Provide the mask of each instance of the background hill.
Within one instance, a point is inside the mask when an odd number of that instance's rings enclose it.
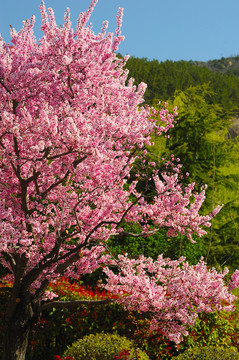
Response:
[[[208,62],[190,61],[190,63],[196,66],[203,67],[205,67],[214,72],[225,74],[232,74],[238,76],[239,76],[239,54],[238,56],[230,57],[227,58],[223,57],[221,59],[217,59],[209,61]]]
[[[224,58],[207,62],[180,61],[174,62],[169,60],[159,63],[158,60],[152,60],[150,61],[145,58],[139,58],[131,57],[127,63],[127,69],[129,69],[129,77],[134,77],[136,85],[143,80],[148,86],[145,96],[146,103],[152,104],[156,99],[165,100],[169,99],[173,95],[176,90],[184,90],[192,86],[201,85],[208,82],[215,95],[209,101],[221,104],[227,110],[231,110],[237,108],[239,103],[239,56],[232,58]]]

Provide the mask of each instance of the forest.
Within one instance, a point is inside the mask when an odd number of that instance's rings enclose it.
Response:
[[[184,179],[185,183],[195,182],[198,190],[204,185],[207,184],[206,200],[202,208],[203,213],[211,212],[216,205],[223,205],[222,209],[214,219],[210,231],[201,239],[197,239],[196,244],[188,244],[187,239],[182,236],[178,238],[165,239],[164,231],[159,235],[147,239],[147,245],[143,237],[136,245],[134,238],[130,243],[129,238],[125,239],[125,251],[140,253],[143,251],[152,257],[155,248],[160,249],[166,256],[177,258],[181,255],[186,256],[188,261],[197,262],[203,254],[209,264],[220,269],[226,266],[232,269],[239,268],[239,236],[238,232],[239,214],[239,161],[239,145],[238,141],[239,127],[239,96],[238,57],[211,61],[207,63],[187,61],[174,62],[169,60],[161,63],[157,60],[150,61],[145,58],[138,58],[130,57],[127,63],[128,78],[134,78],[136,86],[143,81],[148,85],[145,95],[145,102],[160,109],[163,102],[167,102],[172,109],[177,105],[178,121],[174,128],[169,130],[169,137],[154,140],[155,144],[149,158],[169,158],[172,154],[182,162],[184,170],[190,174]]]
[[[135,85],[143,81],[147,84],[147,89],[144,98],[147,103],[152,104],[158,99],[165,101],[172,97],[176,90],[184,91],[191,86],[196,86],[210,83],[210,89],[214,92],[209,101],[215,104],[219,104],[228,111],[230,111],[238,107],[239,93],[239,76],[238,78],[239,66],[238,57],[233,58],[210,61],[206,63],[189,61],[179,61],[175,62],[170,60],[161,63],[157,60],[150,61],[145,58],[140,58],[130,57],[126,64],[129,71],[129,77],[135,78]]]

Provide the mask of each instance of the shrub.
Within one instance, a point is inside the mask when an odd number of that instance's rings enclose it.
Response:
[[[63,356],[71,356],[75,360],[109,360],[120,359],[123,354],[127,354],[127,359],[131,359],[150,360],[146,353],[140,350],[135,348],[133,341],[130,340],[125,337],[120,336],[116,334],[111,334],[99,333],[94,335],[93,334],[86,336],[82,339],[79,340],[66,350]]]
[[[212,347],[221,347],[228,348],[232,347],[236,348],[238,344],[239,338],[239,289],[234,289],[233,292],[237,296],[237,300],[235,302],[236,308],[233,312],[221,311],[216,311],[213,313],[204,313],[198,314],[198,318],[193,326],[188,328],[189,336],[185,337],[184,341],[179,345],[180,352],[184,351],[189,348],[209,346]]]
[[[239,360],[239,354],[235,348],[229,348],[219,347],[208,346],[204,347],[198,347],[193,349],[189,349],[187,350],[183,353],[177,356],[172,358],[172,359],[183,360],[202,360],[200,359],[207,360]]]
[[[210,346],[215,347],[219,347],[221,346],[229,348],[230,347],[236,347],[238,340],[238,325],[239,315],[237,311],[231,312],[227,312],[223,311],[217,312],[213,313],[201,313],[193,326],[188,329],[190,335],[184,339],[183,343],[180,344],[180,348],[184,349],[187,348]]]
[[[141,314],[134,312],[129,312],[127,319],[129,323],[132,330],[132,333],[126,336],[132,338],[139,348],[144,350],[150,358],[152,360],[166,360],[170,359],[173,355],[177,354],[177,350],[174,343],[167,339],[164,335],[162,329],[156,329],[152,330],[150,326],[150,320],[144,316],[146,314]]]

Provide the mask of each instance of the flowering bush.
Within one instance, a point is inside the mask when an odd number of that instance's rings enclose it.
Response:
[[[115,299],[118,297],[115,295],[111,294],[111,293],[100,288],[97,288],[93,290],[90,286],[85,285],[82,281],[76,281],[71,280],[68,278],[62,278],[49,285],[50,290],[57,294],[59,300],[63,300],[65,299],[70,300],[85,299],[98,300],[111,299]]]
[[[122,359],[120,360],[125,360],[129,359],[130,351],[130,350],[123,349],[123,350],[119,352],[119,354],[115,356],[113,360],[117,360]]]
[[[156,329],[154,330],[150,329],[150,320],[143,314],[139,314],[135,312],[130,312],[128,316],[128,321],[134,325],[130,327],[133,329],[131,336],[136,344],[147,353],[151,360],[156,360],[169,359],[178,352],[176,348],[175,349],[175,344],[166,338],[163,334],[162,329]]]
[[[194,326],[189,327],[188,330],[189,334],[180,345],[178,348],[180,352],[186,349],[191,348],[198,346],[204,347],[205,346],[212,346],[216,347],[221,346],[229,348],[229,347],[238,348],[239,340],[239,289],[233,291],[237,297],[235,301],[236,308],[233,312],[218,311],[211,313],[206,314],[206,313],[199,314],[199,316]]]
[[[106,304],[92,305],[82,305],[71,308],[54,308],[50,311],[44,310],[41,318],[35,326],[31,334],[27,359],[38,360],[40,356],[51,360],[55,354],[62,354],[67,347],[80,338],[88,334],[100,332],[111,332],[120,330],[121,335],[125,328],[129,328],[129,324],[126,325],[125,312],[119,304],[112,303]],[[73,281],[68,278],[62,278],[54,283],[51,283],[49,289],[58,295],[58,300],[66,300],[64,301],[85,299],[86,300],[101,300],[115,298],[115,296],[106,291],[99,288],[94,290],[88,286],[84,285],[81,281]]]

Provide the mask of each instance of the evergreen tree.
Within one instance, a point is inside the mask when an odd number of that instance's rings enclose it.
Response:
[[[207,197],[202,210],[205,213],[212,210],[217,204],[224,204],[224,206],[218,215],[213,221],[211,229],[205,238],[207,249],[208,247],[207,255],[209,263],[216,265],[230,265],[234,268],[238,267],[239,250],[238,247],[238,234],[237,225],[239,218],[238,194],[239,176],[238,159],[239,161],[239,145],[237,139],[231,139],[229,135],[228,128],[230,125],[229,114],[218,104],[212,104],[211,100],[214,95],[209,85],[204,84],[199,86],[189,88],[185,91],[176,91],[174,96],[171,101],[173,108],[177,103],[178,107],[179,119],[176,126],[170,130],[170,136],[159,143],[156,137],[154,138],[155,144],[153,151],[159,157],[163,155],[166,158],[173,153],[175,158],[179,158],[189,173],[189,176],[184,179],[186,183],[194,181],[198,192],[204,184],[207,184]]]

